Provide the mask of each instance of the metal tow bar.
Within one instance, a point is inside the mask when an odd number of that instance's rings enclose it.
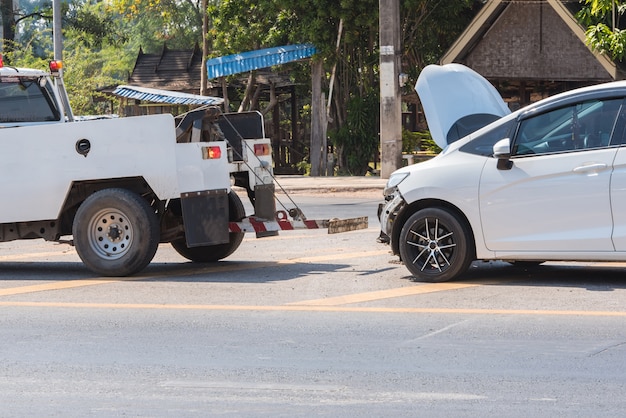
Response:
[[[334,234],[364,229],[368,228],[368,216],[345,219],[314,220],[300,219],[294,219],[290,220],[285,211],[278,211],[274,220],[261,219],[253,216],[245,218],[238,222],[229,222],[229,232],[272,232],[285,230],[308,229],[327,229],[329,234]]]

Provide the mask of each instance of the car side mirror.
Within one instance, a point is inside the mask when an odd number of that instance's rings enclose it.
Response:
[[[510,170],[514,164],[510,159],[511,155],[510,144],[510,138],[504,138],[496,143],[493,147],[493,155],[497,160],[497,168],[500,170]]]

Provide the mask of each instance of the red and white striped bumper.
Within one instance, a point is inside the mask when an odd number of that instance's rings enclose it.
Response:
[[[368,217],[363,217],[355,218],[340,220],[342,219],[320,220],[290,220],[285,217],[279,217],[274,220],[259,219],[254,217],[247,217],[238,222],[229,222],[229,232],[254,232],[258,233],[302,229],[328,229],[329,234],[358,230],[368,228]]]

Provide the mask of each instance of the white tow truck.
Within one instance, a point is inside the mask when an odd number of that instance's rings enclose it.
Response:
[[[213,262],[227,257],[238,248],[246,232],[256,232],[258,236],[272,235],[283,229],[328,227],[330,233],[367,227],[367,218],[339,221],[307,221],[298,209],[276,212],[270,139],[264,138],[262,116],[257,113],[230,116],[213,107],[195,110],[176,118],[169,114],[88,120],[79,120],[73,116],[60,74],[60,64],[53,62],[49,71],[2,66],[0,70],[0,147],[4,161],[0,165],[0,191],[2,195],[0,214],[0,242],[22,239],[41,239],[74,245],[83,263],[95,273],[106,276],[126,276],[139,272],[151,262],[160,243],[169,242],[178,253],[194,262]],[[255,210],[254,215],[247,217],[241,200],[231,188],[232,184],[246,188]]]

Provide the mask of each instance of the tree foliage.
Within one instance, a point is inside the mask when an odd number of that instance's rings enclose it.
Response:
[[[621,18],[626,12],[626,3],[616,0],[580,0],[583,6],[576,16],[586,27],[586,42],[596,51],[606,54],[615,60],[622,61],[626,53],[626,31],[622,26]]]
[[[63,54],[65,82],[74,112],[78,114],[89,114],[109,112],[108,102],[95,100],[104,96],[97,91],[104,87],[120,84],[126,81],[133,67],[139,46],[133,42],[132,32],[133,25],[114,11],[108,3],[98,1],[94,2],[62,3],[64,49]],[[44,3],[39,5],[25,3],[31,6],[19,13],[22,17],[17,23],[17,40],[3,42],[3,54],[7,63],[11,65],[45,69],[49,60],[53,57],[52,11],[49,4]]]
[[[379,100],[377,92],[371,90],[362,96],[354,96],[349,99],[347,105],[347,117],[345,123],[331,133],[333,142],[338,148],[339,159],[342,163],[341,169],[351,175],[362,175],[366,174],[370,162],[378,147],[378,126]]]
[[[196,43],[200,43],[202,36],[202,13],[200,0],[111,0],[108,10],[121,16],[130,37],[134,39],[133,44],[139,44],[145,51],[153,52],[161,48],[166,41],[171,49],[190,49]]]
[[[371,93],[377,86],[377,74],[378,56],[377,47],[378,0],[319,0],[304,2],[297,0],[267,0],[263,1],[241,0],[224,0],[210,9],[213,25],[211,35],[214,41],[214,53],[218,55],[295,43],[313,43],[319,52],[313,59],[323,61],[326,74],[324,89],[328,98],[330,94],[330,82],[333,69],[336,74],[329,115],[331,122],[329,132],[335,138],[342,138],[334,144],[341,148],[347,144],[360,143],[360,149],[375,150],[377,141],[377,106],[358,106],[358,102],[371,103]],[[351,127],[344,127],[351,109],[360,113],[352,119],[362,118],[376,122],[367,127],[371,130],[364,135]],[[298,85],[310,85],[310,74],[307,64],[291,65],[294,83]],[[373,151],[364,157],[363,167],[373,157]],[[342,26],[340,45],[337,50],[340,22]],[[302,100],[301,107],[310,106],[310,101]],[[373,111],[365,116],[361,113],[367,109]],[[347,161],[340,159],[340,164],[346,165]],[[339,149],[340,156],[348,154]],[[351,145],[348,151],[356,153]],[[349,135],[359,135],[350,140]]]
[[[414,85],[421,70],[427,65],[436,63],[467,26],[483,5],[485,1],[477,0],[404,0],[401,7],[403,58],[404,71],[409,75],[410,85]]]

